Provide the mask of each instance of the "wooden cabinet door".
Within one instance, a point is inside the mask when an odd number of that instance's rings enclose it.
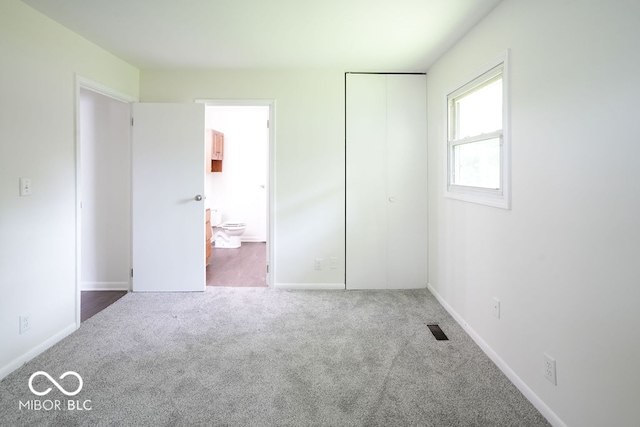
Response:
[[[211,253],[211,247],[212,229],[210,219],[210,209],[207,207],[205,217],[205,265],[209,264]]]
[[[213,172],[212,167],[213,140],[213,130],[207,128],[206,132],[205,143],[205,172],[209,173]]]
[[[206,148],[207,157],[206,161],[207,163],[206,168],[207,172],[222,172],[222,163],[224,151],[224,133],[211,129],[206,129]]]
[[[220,132],[213,130],[213,139],[212,160],[223,160],[224,142],[224,134]]]

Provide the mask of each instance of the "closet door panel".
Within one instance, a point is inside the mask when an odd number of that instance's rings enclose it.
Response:
[[[386,87],[386,76],[373,74],[347,74],[346,86],[346,195],[346,289],[386,289],[387,221],[385,189],[386,185]]]
[[[387,125],[386,160],[387,168],[387,218],[388,224],[387,245],[388,249],[387,264],[387,288],[405,289],[410,288],[424,288],[427,284],[427,156],[426,101],[426,75],[387,75],[387,109],[386,113]]]

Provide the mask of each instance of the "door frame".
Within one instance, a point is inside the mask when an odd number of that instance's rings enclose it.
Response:
[[[267,218],[266,243],[267,271],[266,280],[267,286],[272,287],[275,282],[275,273],[276,269],[275,260],[275,187],[276,183],[275,176],[275,142],[276,120],[276,99],[196,99],[195,103],[202,103],[206,106],[266,106],[269,110],[269,133],[268,156],[267,192],[267,201],[266,212]]]
[[[131,104],[139,100],[112,88],[75,73],[75,95],[74,99],[75,109],[75,178],[76,185],[75,190],[75,201],[76,205],[75,210],[76,219],[75,224],[76,240],[75,245],[76,249],[75,260],[75,291],[76,299],[75,303],[76,319],[76,330],[81,326],[81,285],[82,247],[82,214],[81,210],[82,182],[82,165],[81,163],[82,145],[80,129],[81,124],[80,109],[80,94],[82,89],[91,91],[125,103]],[[129,244],[131,247],[131,236],[129,236]],[[129,291],[131,287],[131,281],[129,278]]]

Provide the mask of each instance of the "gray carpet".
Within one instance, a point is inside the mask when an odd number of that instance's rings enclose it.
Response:
[[[0,382],[0,426],[134,425],[139,426],[209,425],[230,426],[543,426],[550,425],[484,354],[427,291],[279,291],[263,288],[207,288],[205,293],[167,294],[129,294],[81,325],[80,329]],[[85,383],[77,396],[67,397],[42,375],[34,378],[33,387],[39,393],[52,386],[50,394],[37,398],[28,388],[29,377],[38,370],[48,372],[67,392],[78,388],[78,381],[71,376],[57,380],[66,371],[77,371]],[[20,409],[20,403],[35,400],[61,401],[61,410]],[[450,340],[437,342],[425,325],[438,322]],[[70,399],[92,409],[83,411],[67,410]]]

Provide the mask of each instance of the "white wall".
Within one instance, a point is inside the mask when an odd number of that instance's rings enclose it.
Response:
[[[82,228],[81,235],[81,290],[129,290],[131,258],[131,185],[130,104],[83,88],[80,92],[79,106],[80,114],[81,168],[81,198],[82,202],[81,217]]]
[[[133,97],[137,96],[139,72],[134,68],[38,13],[18,0],[3,0],[0,4],[0,55],[2,62],[0,69],[0,296],[0,379],[22,363],[76,328],[76,313],[75,216],[76,212],[75,155],[75,72]],[[18,177],[31,177],[33,194],[28,197],[18,197]],[[18,317],[24,314],[30,314],[32,329],[23,335],[18,335]]]
[[[435,291],[558,418],[570,426],[633,425],[640,417],[639,397],[640,371],[638,258],[640,181],[635,174],[640,147],[635,126],[639,89],[640,61],[638,48],[640,4],[633,0],[599,1],[506,0],[428,71],[429,112],[430,284]],[[75,273],[74,72],[136,97],[138,90],[138,71],[15,0],[0,1],[0,192],[0,378],[24,360],[75,328]],[[342,71],[298,71],[143,72],[140,81],[143,102],[191,102],[196,98],[276,98],[276,283],[344,283],[344,92]],[[446,92],[508,47],[512,54],[512,91],[513,209],[506,211],[443,198],[444,121]],[[542,377],[542,351],[558,360],[558,386],[553,386]],[[340,269],[314,271],[313,258],[339,256]],[[19,176],[33,179],[33,196],[20,198],[17,194]],[[18,315],[31,314],[33,327],[27,334],[18,335]],[[498,320],[490,314],[493,295],[502,300],[502,318]]]
[[[640,415],[640,313],[640,282],[639,257],[640,180],[637,174],[640,149],[637,127],[640,70],[639,27],[640,3],[632,0],[604,1],[506,0],[428,71],[430,235],[430,286],[560,420],[570,426],[637,425]],[[503,210],[444,198],[445,176],[445,94],[507,48],[511,49],[512,210]],[[557,387],[543,378],[543,351],[557,359]],[[502,301],[502,318],[491,315],[494,295]]]
[[[275,99],[275,184],[275,231],[275,284],[309,284],[316,287],[331,284],[344,285],[344,72],[299,70],[279,71],[237,71],[142,71],[141,76],[141,101],[146,102],[192,102],[196,99]],[[339,269],[314,270],[314,259],[320,257],[328,261],[331,256],[339,257]]]
[[[269,157],[269,131],[267,127],[269,106],[206,106],[205,127],[219,131],[225,134],[224,156],[222,172],[209,173],[206,178],[207,206],[220,209],[222,213],[222,221],[241,221],[247,224],[245,231],[241,237],[242,241],[259,242],[266,242],[268,165]]]

